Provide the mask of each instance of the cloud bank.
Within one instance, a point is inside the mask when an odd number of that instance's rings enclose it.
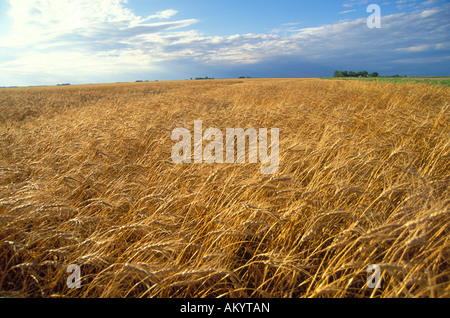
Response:
[[[221,36],[204,35],[195,29],[199,19],[176,19],[177,11],[170,8],[142,17],[131,11],[124,0],[77,1],[10,0],[11,9],[9,13],[13,21],[12,32],[0,39],[0,73],[5,74],[0,85],[23,85],[54,84],[58,82],[83,83],[125,81],[139,79],[179,79],[198,76],[232,77],[242,75],[269,77],[312,76],[330,76],[335,69],[347,69],[377,71],[381,73],[402,72],[414,75],[427,75],[422,73],[437,75],[449,75],[450,67],[450,4],[432,6],[439,1],[429,0],[427,6],[422,5],[413,12],[382,16],[382,29],[369,29],[366,24],[367,17],[311,28],[296,28],[288,23],[268,33]],[[397,1],[399,5],[413,4],[419,6],[416,1]],[[352,1],[343,5],[350,8],[356,2]]]

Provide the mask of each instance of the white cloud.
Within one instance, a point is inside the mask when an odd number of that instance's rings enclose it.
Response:
[[[157,12],[156,15],[152,16],[148,17],[150,18],[153,18],[166,19],[170,18],[176,14],[178,13],[178,11],[171,9],[167,9],[169,10],[165,10]]]
[[[303,22],[292,22],[288,23],[284,23],[283,26],[296,26],[302,23]]]
[[[56,1],[34,0],[10,0],[11,9],[8,13],[14,21],[12,34],[3,41],[3,46],[23,47],[48,42],[54,42],[64,37],[87,38],[106,39],[112,34],[116,37],[122,35],[128,37],[133,34],[159,32],[168,29],[184,27],[198,22],[194,19],[168,22],[156,22],[148,23],[149,20],[162,19],[168,19],[174,16],[178,11],[171,9],[160,11],[147,17],[141,17],[136,15],[123,5],[127,2],[123,0],[98,0],[94,1],[82,0],[60,0]]]
[[[53,73],[56,77],[64,77],[73,78],[77,73],[87,77],[91,74],[105,74],[145,70],[152,71],[158,68],[157,63],[166,58],[170,58],[168,54],[164,55],[161,48],[162,42],[161,33],[189,26],[198,21],[194,19],[165,21],[175,16],[178,12],[170,8],[146,17],[138,16],[125,7],[126,1],[122,0],[60,0],[56,1],[34,0],[10,0],[11,9],[8,13],[13,21],[12,32],[0,39],[0,52],[5,51],[15,58],[0,63],[0,71],[4,74],[14,74],[14,78],[21,76],[28,81],[35,81],[35,78],[43,78],[42,74],[48,74],[49,79]],[[161,42],[154,48],[142,46],[143,42],[133,41],[141,35],[156,35],[155,39]]]
[[[413,46],[404,48],[400,48],[396,49],[397,51],[404,52],[421,52],[429,50],[432,47],[429,45],[415,45],[417,46]]]

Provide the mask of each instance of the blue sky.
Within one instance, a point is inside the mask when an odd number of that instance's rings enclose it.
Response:
[[[197,77],[234,78],[240,76],[263,77],[311,77],[332,76],[335,70],[376,71],[383,75],[434,76],[450,76],[450,0],[325,0],[321,1],[287,0],[230,0],[226,1],[188,0],[94,0],[0,0],[0,86],[53,85],[59,83],[104,83],[141,80],[173,80]],[[368,13],[367,8],[372,3],[381,7],[381,28],[370,29],[367,25]]]

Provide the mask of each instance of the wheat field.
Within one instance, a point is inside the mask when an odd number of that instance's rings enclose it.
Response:
[[[422,83],[403,84],[312,79],[247,79],[233,80],[185,81],[0,89],[0,297],[105,297],[208,298],[399,297],[450,297],[449,237],[450,199],[450,88]],[[171,132],[181,126],[193,131],[194,120],[203,120],[203,128],[280,128],[280,167],[275,175],[260,174],[260,164],[173,164]],[[68,288],[66,267],[75,263],[81,268],[81,288]],[[376,263],[381,269],[381,288],[370,289],[367,284],[367,267]]]

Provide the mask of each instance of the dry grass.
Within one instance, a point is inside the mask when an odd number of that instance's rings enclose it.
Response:
[[[228,80],[144,83],[0,90],[0,296],[13,297],[400,297],[450,297],[449,271],[450,169],[450,88],[420,84],[404,84],[280,79],[276,80]],[[170,131],[179,127],[193,128],[194,120],[203,120],[203,128],[280,128],[280,169],[276,175],[261,175],[260,164],[172,164]],[[381,265],[382,288],[373,290],[366,287],[367,268],[371,263]],[[66,268],[70,263],[81,266],[82,289],[68,289]]]

